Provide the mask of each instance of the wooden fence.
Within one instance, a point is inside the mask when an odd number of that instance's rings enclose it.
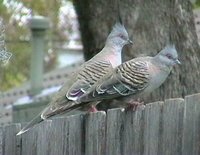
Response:
[[[121,109],[113,109],[108,111],[107,114],[105,112],[101,112],[70,116],[46,121],[37,126],[21,136],[16,136],[16,133],[20,130],[21,126],[20,124],[15,124],[1,128],[0,131],[0,154],[7,155],[87,155],[167,155],[200,155],[200,94],[196,94],[194,95],[188,96],[184,99],[171,99],[164,102],[157,102],[149,104],[144,108],[139,108],[134,112]]]

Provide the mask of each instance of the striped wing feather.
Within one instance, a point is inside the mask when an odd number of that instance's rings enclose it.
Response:
[[[109,71],[113,68],[112,67],[110,63],[105,61],[90,61],[87,63],[83,65],[78,71],[78,72],[71,75],[72,81],[74,82],[72,86],[70,88],[67,84],[66,88],[65,86],[61,89],[59,94],[62,94],[60,95],[53,98],[55,98],[46,109],[42,112],[41,117],[44,119],[56,114],[68,111],[68,110],[77,108],[80,106],[78,102],[72,102],[75,101],[81,96],[99,79]],[[61,95],[67,92],[66,96]]]
[[[121,96],[125,96],[138,93],[145,89],[148,85],[149,79],[148,66],[147,62],[140,61],[136,61],[132,60],[122,64],[115,69],[114,72],[107,75],[104,80],[103,80],[96,85],[89,89],[87,93],[86,93],[80,98],[80,102],[86,102],[96,100],[109,99]]]
[[[78,74],[77,81],[71,86],[66,95],[67,98],[71,100],[75,101],[87,91],[93,85],[107,73],[112,69],[112,64],[111,66],[110,62],[102,61],[89,61]]]

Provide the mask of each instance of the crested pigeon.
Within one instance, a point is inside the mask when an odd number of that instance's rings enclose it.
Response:
[[[130,97],[139,96],[150,93],[161,85],[166,79],[171,72],[172,68],[175,64],[180,64],[180,61],[178,59],[178,55],[174,45],[168,45],[155,56],[153,57],[139,57],[123,63],[114,69],[113,72],[109,73],[106,75],[94,85],[89,89],[85,93],[85,94],[78,98],[77,102],[82,103],[90,102],[95,101],[100,101],[104,99],[112,99],[120,97]]]
[[[50,117],[55,115],[64,113],[68,111],[70,110],[68,109],[75,109],[76,105],[76,102],[70,100],[73,99],[77,99],[76,96],[81,96],[81,94],[83,95],[82,91],[78,91],[80,87],[86,90],[88,89],[95,83],[103,76],[111,70],[121,64],[121,52],[123,47],[127,44],[129,44],[133,42],[130,40],[127,32],[121,21],[115,24],[111,32],[108,36],[104,47],[100,52],[91,59],[83,64],[82,66],[68,77],[68,80],[59,91],[52,99],[52,100],[47,107],[26,126],[16,135],[19,135],[25,132],[31,128],[31,127],[40,122]]]

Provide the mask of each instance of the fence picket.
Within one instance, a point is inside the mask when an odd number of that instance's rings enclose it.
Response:
[[[182,133],[183,129],[183,116],[184,100],[182,99],[168,99],[170,100],[166,100],[163,106],[162,126],[162,130],[161,139],[162,137],[161,145],[162,143],[161,151],[159,154],[171,155],[173,154],[180,155],[182,154],[181,151]]]
[[[21,142],[21,137],[17,136],[16,137],[17,132],[21,129],[21,125],[19,124],[14,124],[12,125],[11,125],[4,127],[3,140],[4,144],[3,149],[3,154],[6,155],[21,155],[21,147],[20,140]]]
[[[124,125],[123,142],[123,152],[122,154],[130,155],[134,154],[141,155],[143,154],[143,132],[144,130],[143,125],[144,127],[143,120],[143,111],[144,111],[143,107],[138,107],[136,111],[129,110],[127,111],[126,112],[124,120]]]
[[[4,147],[3,144],[4,146],[3,137],[4,130],[3,132],[3,127],[0,127],[0,155],[3,155],[3,148]]]
[[[49,148],[49,144],[52,139],[51,134],[52,136],[51,127],[51,120],[47,120],[41,123],[37,126],[35,127],[37,130],[37,155],[46,155],[50,153],[50,149],[52,148]]]
[[[122,134],[124,131],[124,109],[110,109],[112,110],[108,110],[107,115],[107,121],[106,138],[106,154],[109,155],[123,155],[122,150]]]
[[[195,155],[199,155],[200,153],[200,115],[200,94],[196,94],[188,96],[185,99],[184,119],[184,122],[183,127],[184,125],[183,132],[183,144],[182,151],[183,155],[186,155],[190,154]]]
[[[97,112],[95,113],[89,113],[85,115],[85,154],[88,155],[101,155],[105,154],[105,132],[106,120],[106,116],[105,112]]]
[[[156,103],[147,104],[144,111],[144,155],[148,154],[157,155],[159,154],[160,136],[159,138],[160,132],[160,121],[162,113],[161,109],[162,109],[163,102],[154,102]]]

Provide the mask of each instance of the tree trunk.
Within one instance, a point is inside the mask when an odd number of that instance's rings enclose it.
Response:
[[[152,94],[145,99],[145,102],[155,101],[175,97],[183,97],[186,95],[199,92],[200,88],[200,72],[199,68],[200,64],[200,55],[195,28],[192,9],[192,6],[189,0],[153,0],[149,1],[141,0],[124,0],[120,2],[121,12],[125,27],[126,27],[131,38],[134,42],[133,46],[123,49],[123,55],[124,61],[142,55],[146,55],[153,56],[171,40],[176,46],[182,65],[177,66],[173,69],[172,73],[161,87],[153,92]],[[103,47],[106,38],[112,26],[114,25],[116,17],[116,2],[114,3],[110,0],[74,0],[74,4],[79,18],[80,27],[86,60],[90,58]]]

